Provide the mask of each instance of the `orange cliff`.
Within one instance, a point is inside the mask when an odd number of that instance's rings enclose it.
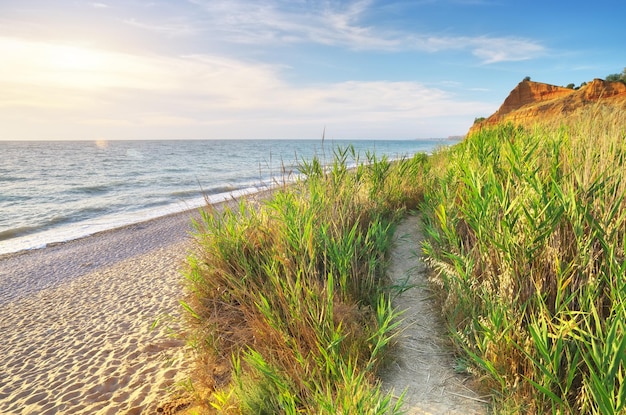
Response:
[[[626,84],[619,82],[608,82],[601,79],[594,79],[593,81],[577,90],[531,81],[522,81],[514,88],[499,109],[487,119],[477,122],[471,127],[468,134],[475,132],[485,127],[508,122],[523,126],[531,126],[538,123],[545,123],[556,122],[591,105],[605,105],[626,110]]]

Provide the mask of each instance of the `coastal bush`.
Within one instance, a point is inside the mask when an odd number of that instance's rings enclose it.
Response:
[[[606,414],[626,413],[626,277],[626,116],[623,111],[605,112],[598,108],[567,124],[523,129],[510,125],[480,130],[452,148],[435,155],[431,161],[431,173],[425,196],[424,211],[428,240],[423,249],[435,271],[432,281],[439,286],[445,316],[459,350],[474,363],[470,368],[495,394],[498,411],[503,413]]]
[[[400,212],[415,208],[422,200],[423,168],[427,159],[424,155],[393,161],[368,153],[363,161],[353,148],[335,149],[333,162],[327,168],[319,157],[300,164],[302,178],[276,189],[268,199],[257,203],[241,199],[237,207],[218,211],[209,207],[202,211],[202,218],[196,224],[197,252],[188,258],[187,287],[188,297],[184,303],[190,323],[189,341],[195,348],[198,363],[192,380],[198,399],[205,403],[206,412],[270,414],[314,413],[319,414],[376,414],[399,413],[401,402],[395,403],[391,395],[382,393],[374,375],[392,341],[398,323],[384,276],[387,252],[395,222]]]
[[[606,76],[606,81],[610,81],[614,82],[619,81],[625,83],[626,83],[626,69],[625,67],[622,73],[618,73],[612,74]]]

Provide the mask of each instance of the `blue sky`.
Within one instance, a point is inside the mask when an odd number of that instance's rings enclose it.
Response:
[[[404,139],[439,137],[465,134],[475,117],[490,115],[525,75],[537,81],[560,85],[577,84],[622,71],[626,63],[622,2],[455,0],[379,1],[375,0],[336,1],[276,0],[54,0],[0,0],[0,140],[49,139],[304,138],[320,138],[324,129],[330,138]]]

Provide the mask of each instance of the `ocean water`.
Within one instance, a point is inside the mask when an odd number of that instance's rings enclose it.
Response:
[[[353,145],[363,161],[368,150],[380,157],[385,155],[391,158],[407,157],[419,152],[430,152],[438,146],[451,144],[448,140],[382,140],[378,141],[266,140],[174,140],[170,141],[110,141],[0,142],[0,254],[44,247],[51,243],[71,240],[98,232],[202,206],[206,196],[212,203],[265,189],[286,175],[295,177],[299,162],[318,156],[322,160],[332,161],[334,149]]]

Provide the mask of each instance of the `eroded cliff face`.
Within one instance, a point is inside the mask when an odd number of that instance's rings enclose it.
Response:
[[[575,92],[574,90],[557,86],[541,83],[529,81],[523,81],[515,87],[498,110],[495,115],[502,117],[511,112],[519,109],[527,105],[544,102],[570,95]]]
[[[626,94],[626,84],[619,82],[609,82],[599,79],[595,79],[590,83],[588,84],[579,91],[583,93],[584,98],[588,100],[592,100],[610,99],[614,97],[625,96]]]
[[[499,109],[492,115],[483,121],[474,124],[470,129],[469,134],[488,126],[510,122],[517,125],[530,126],[540,123],[547,123],[556,122],[591,105],[605,105],[617,107],[626,110],[626,85],[621,82],[609,82],[599,79],[594,79],[593,81],[577,90],[531,81],[523,81],[514,88]]]

